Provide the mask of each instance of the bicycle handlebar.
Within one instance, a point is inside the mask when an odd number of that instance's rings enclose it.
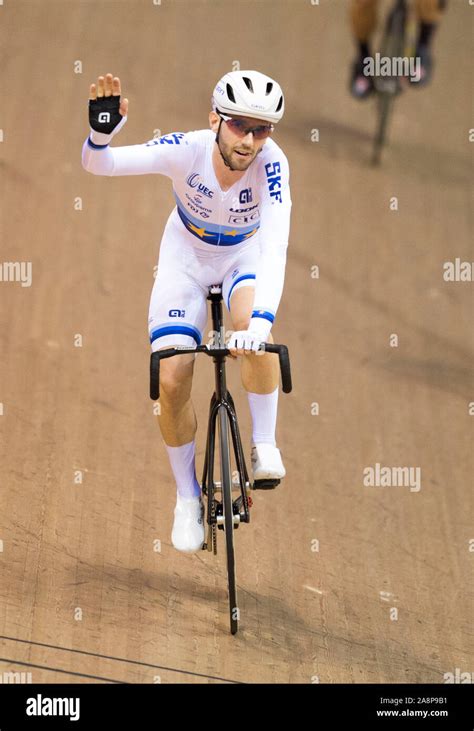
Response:
[[[150,398],[155,401],[159,399],[160,389],[159,391],[160,360],[174,356],[187,353],[203,353],[213,357],[218,356],[223,357],[231,355],[231,351],[225,347],[214,347],[206,345],[200,345],[196,346],[180,346],[156,351],[151,354],[150,367]],[[287,346],[270,343],[263,343],[258,352],[264,352],[277,353],[279,357],[280,370],[282,379],[282,390],[286,393],[291,392],[292,386],[289,355]]]

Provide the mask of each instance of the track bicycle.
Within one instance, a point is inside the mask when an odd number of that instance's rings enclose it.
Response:
[[[226,384],[225,361],[232,354],[225,346],[225,335],[222,306],[222,284],[209,285],[207,298],[210,302],[213,332],[212,342],[206,345],[188,346],[176,346],[151,353],[150,366],[150,398],[155,401],[159,398],[160,360],[186,353],[204,353],[213,358],[215,370],[215,389],[210,403],[204,466],[201,485],[203,497],[207,498],[206,520],[207,524],[207,538],[202,549],[217,555],[217,530],[224,532],[226,550],[230,629],[232,634],[237,633],[240,614],[237,597],[236,567],[234,539],[236,530],[243,523],[249,523],[252,503],[250,491],[260,489],[273,489],[280,483],[280,479],[263,479],[250,482],[242,446],[234,402]],[[292,390],[289,356],[287,346],[264,342],[259,350],[278,354],[283,392],[288,393]],[[216,440],[219,448],[220,481],[215,479],[215,454]],[[231,442],[236,469],[232,474]],[[251,357],[260,357],[258,352]]]

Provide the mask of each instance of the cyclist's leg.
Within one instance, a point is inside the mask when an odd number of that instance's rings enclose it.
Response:
[[[273,392],[278,385],[279,373],[278,355],[269,353],[255,355],[254,353],[242,356],[241,377],[245,389],[249,392],[264,394]],[[230,314],[234,330],[246,330],[249,325],[254,300],[255,288],[247,285],[241,287],[232,293],[230,304]],[[271,332],[268,337],[268,342],[274,342]]]
[[[254,480],[273,479],[282,479],[286,473],[281,454],[276,443],[276,431],[279,389],[279,372],[278,355],[273,353],[257,354],[242,355],[242,381],[247,394],[252,423],[251,452],[251,465]],[[246,285],[234,292],[231,298],[231,318],[235,329],[247,329],[254,301],[254,288]],[[275,342],[269,333],[268,342]]]
[[[420,21],[427,23],[438,23],[441,19],[444,10],[446,6],[446,2],[441,0],[415,0],[415,11]]]
[[[279,368],[278,357],[275,353],[258,354],[242,355],[241,377],[243,385],[247,393],[252,420],[252,440],[253,444],[266,442],[275,445],[275,434],[278,402]],[[226,275],[223,282],[223,299],[230,313],[233,330],[244,330],[248,328],[253,307],[255,288],[256,255],[258,257],[258,247],[243,252]],[[274,342],[271,332],[267,342]],[[279,457],[276,468],[280,467]]]
[[[419,21],[419,29],[415,56],[420,59],[420,67],[416,76],[413,76],[412,81],[414,85],[420,87],[425,85],[431,80],[433,69],[433,61],[431,51],[431,43],[446,6],[446,0],[415,0],[415,11]]]
[[[167,225],[161,245],[158,269],[150,300],[149,317],[149,329],[151,345],[153,351],[180,345],[191,345],[200,344],[207,317],[206,296],[201,287],[187,272],[186,242],[177,236],[173,228]],[[191,398],[191,392],[195,355],[183,354],[160,362],[160,395],[158,420],[162,437],[167,450],[180,495],[191,496],[198,494],[199,488],[195,474],[195,437],[197,421]]]
[[[256,271],[257,267],[259,248],[256,242],[242,247],[230,261],[228,269],[223,278],[222,293],[225,304],[231,316],[232,325],[234,330],[243,330],[248,329],[254,300]],[[244,387],[247,391],[259,393],[268,393],[275,390],[278,383],[279,372],[278,360],[275,354],[266,353],[258,356],[251,354],[242,356],[241,374]],[[268,342],[274,342],[270,332]]]
[[[357,56],[352,65],[350,83],[350,87],[352,95],[359,99],[367,98],[372,92],[374,88],[372,77],[364,74],[364,65],[365,59],[371,56],[370,45],[371,37],[377,26],[377,20],[378,0],[351,0],[349,8],[350,21],[352,32],[358,48]]]
[[[363,42],[368,43],[372,35],[376,28],[377,22],[377,12],[378,0],[351,0],[349,9],[351,26],[354,37],[359,42]]]

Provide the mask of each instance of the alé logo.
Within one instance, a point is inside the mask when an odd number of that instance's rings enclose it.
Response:
[[[185,317],[185,310],[175,309],[170,309],[169,312],[169,317]]]
[[[109,123],[111,117],[109,112],[101,112],[100,114],[99,112],[98,119],[99,123]]]
[[[250,188],[246,188],[248,189],[243,189],[240,193],[239,198],[239,202],[240,204],[244,204],[252,202],[252,189]]]
[[[207,197],[212,198],[215,192],[209,189],[201,182],[201,178],[199,173],[193,173],[189,175],[186,182],[190,187],[195,188],[201,193]]]

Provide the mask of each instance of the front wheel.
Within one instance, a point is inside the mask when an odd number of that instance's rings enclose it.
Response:
[[[387,140],[387,135],[395,98],[401,89],[399,77],[395,74],[385,77],[380,77],[375,80],[375,86],[378,98],[378,117],[372,157],[372,165],[378,165],[380,161],[382,150]],[[406,4],[400,2],[389,16],[382,41],[380,55],[383,58],[393,59],[402,57],[405,43]]]
[[[236,577],[234,547],[234,519],[232,499],[232,480],[229,441],[229,420],[226,408],[222,406],[219,409],[219,429],[220,451],[221,483],[224,520],[224,526],[226,545],[230,620],[230,629],[232,634],[236,633],[238,629],[239,610],[237,604]]]

